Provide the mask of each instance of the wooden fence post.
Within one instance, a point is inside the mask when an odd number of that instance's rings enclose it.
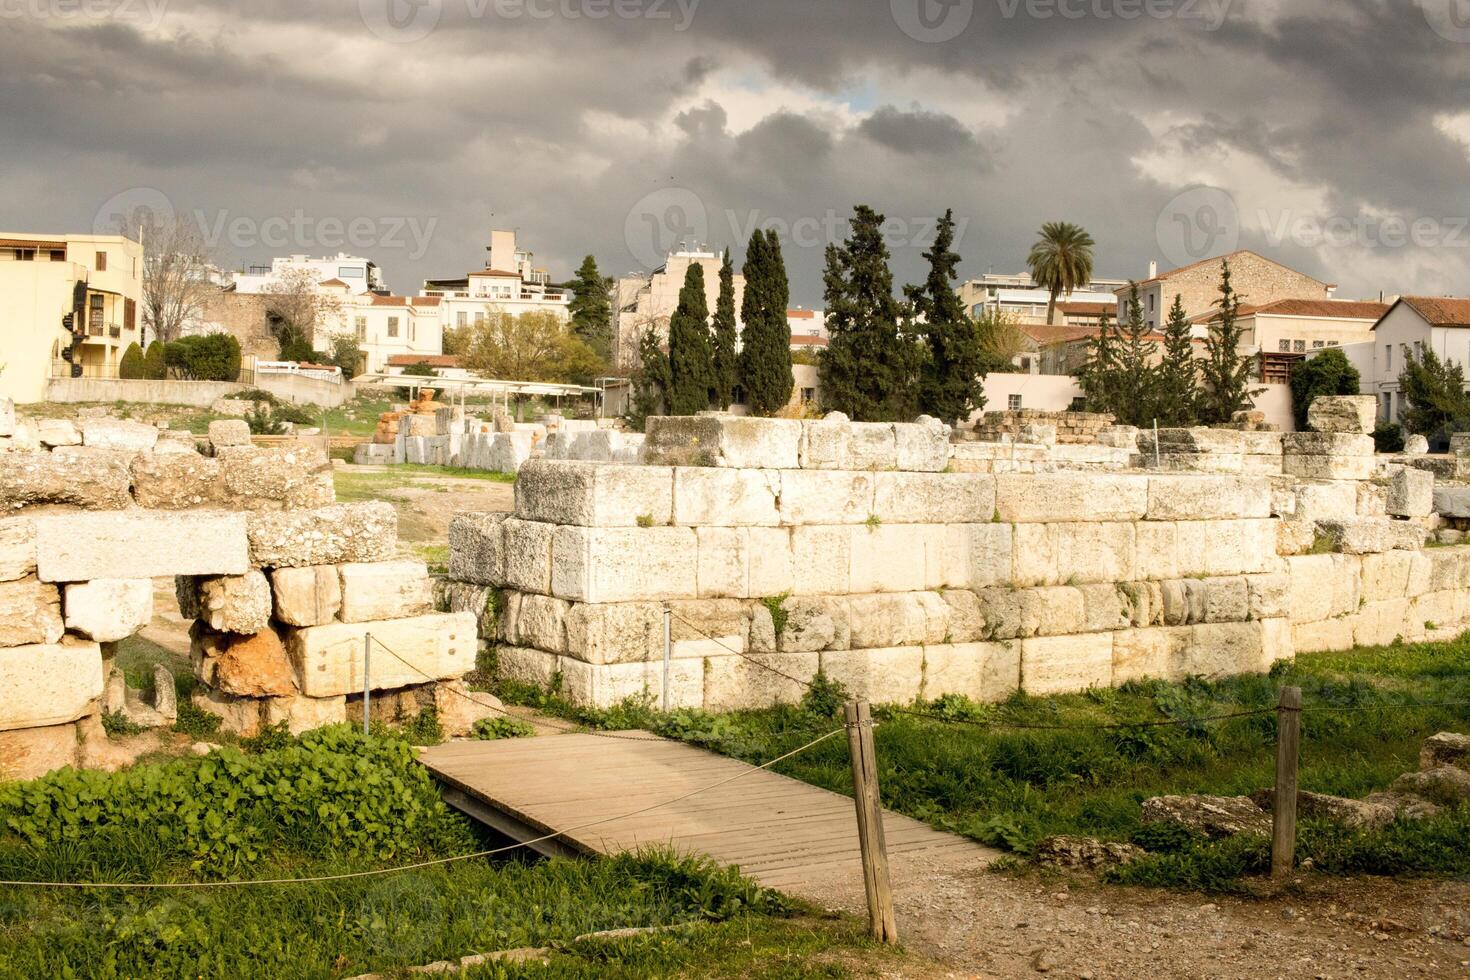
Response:
[[[1293,869],[1296,837],[1299,753],[1300,749],[1302,696],[1300,687],[1285,687],[1281,692],[1277,713],[1277,746],[1275,783],[1273,803],[1272,876],[1279,879],[1290,875]]]
[[[866,895],[870,918],[870,932],[874,939],[889,944],[897,944],[898,938],[882,819],[872,722],[869,704],[864,700],[844,705],[854,789],[854,795]]]

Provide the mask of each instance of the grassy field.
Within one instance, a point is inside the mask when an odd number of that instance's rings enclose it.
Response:
[[[453,467],[413,464],[404,464],[371,471],[339,469],[333,473],[337,502],[350,503],[382,499],[386,494],[407,489],[423,489],[445,494],[453,492],[453,488],[443,482],[443,478],[475,480],[493,483],[514,484],[516,475]]]
[[[1142,843],[1156,853],[1124,876],[1139,883],[1223,887],[1264,867],[1268,849],[1258,837],[1218,845],[1143,828],[1139,806],[1149,796],[1184,793],[1247,794],[1273,784],[1275,715],[1269,713],[1221,722],[1197,722],[1193,719],[1273,706],[1285,684],[1303,687],[1304,704],[1301,788],[1356,798],[1384,788],[1398,775],[1416,769],[1421,739],[1440,730],[1470,731],[1470,639],[1469,635],[1449,643],[1367,648],[1339,654],[1304,655],[1267,675],[1177,684],[1146,682],[1074,695],[1040,698],[1019,696],[1001,705],[979,705],[957,697],[908,707],[926,717],[884,706],[874,710],[881,721],[876,736],[883,801],[890,808],[1024,856],[1048,835],[1075,834]],[[502,684],[501,695],[601,728],[644,727],[750,761],[772,759],[831,727],[839,696],[826,691],[819,704],[716,716],[690,710],[661,715],[636,702],[603,712],[577,709],[555,694]],[[1327,871],[1468,873],[1470,869],[1470,807],[1431,820],[1397,826],[1379,834],[1347,834],[1305,822],[1299,854]],[[846,746],[834,740],[779,766],[781,772],[839,792],[851,791]],[[1013,726],[1091,726],[1168,720],[1181,724],[1148,728],[1033,730]],[[1404,708],[1407,703],[1460,702],[1451,706]]]

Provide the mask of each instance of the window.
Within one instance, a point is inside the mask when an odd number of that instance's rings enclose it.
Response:
[[[467,312],[462,311],[457,313],[456,323],[459,328],[465,328],[468,324],[468,316]]]
[[[365,278],[365,270],[361,267],[339,267],[337,271],[337,277],[342,279],[355,278]]]
[[[391,316],[387,318],[387,335],[391,338],[397,338],[399,335],[399,317],[395,316]]]
[[[1392,344],[1385,344],[1385,369],[1391,371],[1393,367],[1392,348]]]
[[[481,312],[476,312],[474,322],[477,327],[483,324],[486,318],[485,313]]]
[[[409,338],[411,342],[416,339],[416,322],[411,320],[410,319],[409,328]]]
[[[1305,352],[1306,348],[1306,344],[1304,339],[1298,339],[1293,342],[1293,348],[1294,352]]]
[[[815,401],[816,388],[802,388],[800,396],[803,404],[808,404]]]
[[[1384,393],[1382,397],[1382,418],[1390,422],[1392,418],[1392,397],[1391,393]]]
[[[97,272],[103,272],[107,271],[107,253],[104,251],[98,251],[95,255],[95,268]]]
[[[1279,351],[1284,352],[1289,352],[1290,348],[1290,341],[1287,339],[1281,339],[1279,342]]]
[[[1422,359],[1423,353],[1423,344],[1420,340],[1413,343],[1414,355],[1416,359]]]
[[[1155,298],[1153,294],[1149,294],[1147,307],[1149,312],[1153,312],[1155,308]]]
[[[1008,410],[1015,411],[1022,409],[1022,396],[1019,394],[1010,394],[1008,397]]]
[[[66,258],[66,254],[64,249],[55,249],[50,251],[49,255],[50,261],[57,262],[63,262]]]
[[[1312,340],[1312,349],[1320,349],[1325,347],[1325,342],[1321,340]]]
[[[136,300],[129,298],[125,298],[124,303],[124,328],[128,330],[132,330],[136,329]]]
[[[356,339],[360,341],[366,340],[367,328],[367,318],[364,316],[357,316],[354,320]]]
[[[17,248],[12,250],[12,255],[15,261],[34,261],[36,257],[36,253],[34,249],[27,249]]]

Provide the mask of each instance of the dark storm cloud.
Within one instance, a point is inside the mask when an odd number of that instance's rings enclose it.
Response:
[[[958,120],[946,114],[921,110],[903,111],[891,105],[883,105],[861,122],[860,131],[874,141],[895,151],[907,154],[957,154],[975,147],[976,139]]]

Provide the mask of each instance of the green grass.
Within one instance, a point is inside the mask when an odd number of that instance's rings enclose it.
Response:
[[[515,484],[515,475],[451,467],[406,464],[391,467],[381,471],[355,471],[351,469],[336,469],[333,474],[337,502],[349,503],[376,500],[393,491],[415,488],[431,488],[449,492],[450,488],[435,480],[424,477],[445,477],[494,483]]]
[[[1221,722],[1193,723],[1190,719],[1274,706],[1283,685],[1301,686],[1306,706],[1354,709],[1304,714],[1301,788],[1355,798],[1383,789],[1400,774],[1417,769],[1420,744],[1425,737],[1441,730],[1470,731],[1470,663],[1469,633],[1450,643],[1365,648],[1343,653],[1304,655],[1267,675],[1174,684],[1149,681],[1073,695],[1039,698],[1018,696],[1001,705],[978,705],[956,696],[917,706],[944,721],[879,707],[876,739],[883,804],[929,823],[1025,855],[1044,837],[1069,833],[1126,841],[1141,834],[1140,803],[1151,796],[1190,793],[1238,795],[1269,787],[1274,779],[1274,713]],[[555,693],[502,684],[501,696],[600,728],[646,728],[752,762],[764,761],[802,745],[835,724],[833,694],[821,710],[793,706],[716,716],[692,710],[660,715],[645,701],[631,701],[605,712],[576,708]],[[1343,871],[1385,868],[1457,874],[1470,871],[1470,849],[1453,859],[1436,841],[1470,825],[1464,813],[1346,841],[1325,830],[1304,831],[1302,852],[1321,870]],[[777,767],[779,771],[838,792],[851,792],[845,741],[835,738]],[[1209,859],[1240,874],[1257,866],[1244,858],[1261,852],[1238,843],[1196,847],[1195,863]],[[1005,725],[1095,725],[1170,720],[1184,722],[1176,726],[1110,730],[1026,731]],[[1396,849],[1430,855],[1419,863],[1381,856]],[[1160,874],[1154,883],[1192,884],[1188,874]],[[1459,706],[1403,708],[1402,703],[1462,702]],[[1231,876],[1219,870],[1199,877],[1218,884]]]

